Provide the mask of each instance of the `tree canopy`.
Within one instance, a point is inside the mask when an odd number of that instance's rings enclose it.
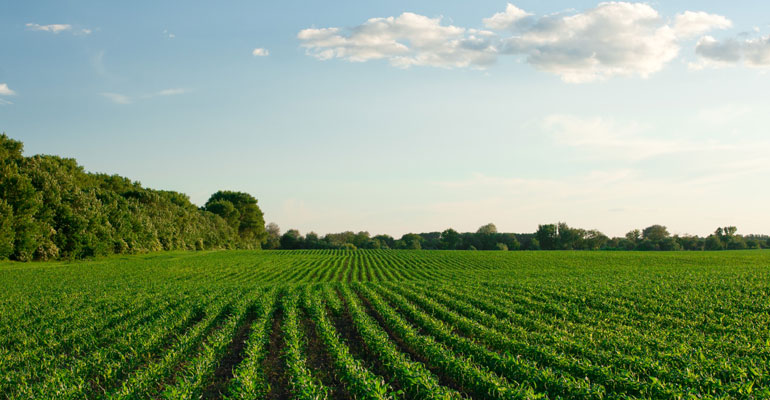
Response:
[[[120,253],[137,253],[162,250],[190,250],[244,248],[259,248],[266,239],[263,217],[255,199],[248,194],[235,192],[217,192],[207,204],[210,210],[198,208],[182,193],[144,188],[137,182],[115,175],[87,173],[75,160],[47,155],[23,156],[23,144],[2,134],[0,138],[0,259],[8,258],[21,261],[63,258],[81,258]]]

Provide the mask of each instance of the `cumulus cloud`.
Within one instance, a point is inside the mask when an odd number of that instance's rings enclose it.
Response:
[[[26,25],[27,29],[34,31],[39,31],[50,32],[56,34],[67,31],[73,32],[75,34],[89,35],[93,31],[87,28],[79,29],[74,29],[72,25],[68,24],[56,24],[42,25],[35,23],[27,23]]]
[[[510,3],[508,3],[504,12],[496,13],[492,17],[483,19],[484,26],[494,30],[514,30],[522,28],[532,14],[521,9]]]
[[[256,48],[252,51],[252,55],[261,57],[270,55],[269,54],[269,50],[268,50],[264,48]]]
[[[693,38],[715,29],[726,29],[732,27],[732,22],[724,16],[702,12],[685,11],[685,12],[677,15],[674,24],[674,29],[678,37],[687,38]]]
[[[343,30],[339,28],[311,28],[300,31],[298,37],[309,54],[321,60],[339,58],[355,62],[383,59],[387,60],[396,67],[407,68],[411,66],[458,67],[482,67],[495,62],[497,50],[494,45],[495,35],[489,31],[462,28],[451,25],[443,25],[440,18],[432,18],[407,12],[397,17],[373,18],[349,30]]]
[[[355,62],[383,59],[395,66],[404,68],[417,65],[451,68],[460,67],[485,67],[495,62],[500,55],[518,56],[538,69],[556,74],[567,82],[584,82],[603,79],[614,76],[637,76],[646,77],[660,70],[679,54],[680,42],[715,29],[721,29],[731,26],[731,22],[722,16],[700,12],[685,11],[670,21],[663,17],[651,6],[644,3],[606,2],[584,12],[566,12],[537,17],[511,4],[507,4],[506,9],[482,20],[488,31],[441,24],[441,18],[432,18],[412,13],[404,13],[397,17],[373,18],[348,30],[336,27],[306,29],[299,32],[298,37],[308,54],[322,60],[337,58]]]
[[[696,34],[726,26],[730,22],[723,17],[704,13],[686,12],[677,16],[673,27],[650,5],[642,3],[608,2],[583,12],[574,14],[558,14],[541,17],[528,29],[515,36],[503,39],[503,52],[524,55],[528,63],[539,69],[559,75],[564,81],[577,83],[604,79],[614,76],[639,76],[645,78],[660,70],[678,55],[680,49],[679,42]]]
[[[0,83],[0,95],[4,95],[11,96],[16,94],[16,92],[8,87],[7,83]]]
[[[689,64],[693,68],[698,69],[706,67],[717,67],[742,63],[750,67],[761,68],[765,68],[770,67],[770,35],[757,38],[729,38],[722,40],[718,40],[711,36],[705,36],[700,39],[696,46],[696,53],[701,60],[697,63]]]

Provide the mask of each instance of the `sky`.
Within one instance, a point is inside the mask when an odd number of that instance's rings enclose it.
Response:
[[[770,233],[770,131],[770,2],[676,1],[599,3],[595,1],[371,1],[301,2],[293,1],[206,2],[0,1],[0,131],[25,143],[25,154],[52,154],[76,159],[89,171],[123,175],[152,188],[181,191],[200,206],[218,189],[246,191],[257,197],[267,221],[305,232],[365,231],[395,235],[444,230],[472,231],[491,221],[504,232],[534,232],[539,224],[560,222],[617,236],[654,224],[665,224],[672,233],[705,235],[724,225],[736,225],[740,233]]]

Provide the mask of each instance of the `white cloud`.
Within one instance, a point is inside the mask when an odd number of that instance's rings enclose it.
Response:
[[[749,66],[758,68],[770,66],[770,46],[768,46],[768,38],[761,39],[744,39],[728,38],[721,41],[711,36],[704,36],[698,42],[695,49],[698,61],[689,64],[690,69],[699,70],[706,68],[719,68],[736,65],[742,62]]]
[[[169,39],[173,39],[177,36],[175,34],[168,31],[169,30],[164,29],[163,31],[163,35]]]
[[[104,92],[100,94],[114,103],[119,104],[130,104],[134,101],[128,96],[123,95],[121,94],[108,92]]]
[[[306,29],[299,32],[298,37],[309,54],[321,60],[340,58],[355,62],[382,59],[388,60],[392,65],[402,68],[419,65],[450,68],[455,67],[482,67],[495,62],[497,52],[494,46],[495,35],[491,32],[441,24],[441,18],[431,18],[416,14],[406,12],[397,17],[373,18],[347,31],[336,28]]]
[[[2,95],[11,96],[16,94],[16,92],[8,87],[7,83],[0,83],[0,95]]]
[[[30,30],[35,31],[39,31],[50,32],[56,34],[66,31],[70,31],[76,34],[88,35],[92,33],[92,30],[86,28],[75,30],[72,25],[68,24],[56,24],[42,25],[35,23],[27,23],[25,26]]]
[[[685,38],[693,38],[715,29],[726,29],[732,27],[732,22],[724,16],[702,12],[685,11],[685,12],[677,15],[674,24],[674,29],[678,37]]]
[[[268,56],[270,51],[264,48],[256,48],[252,51],[252,55],[255,56]]]
[[[9,105],[13,104],[13,103],[7,100],[0,98],[0,105]]]
[[[496,13],[492,17],[483,19],[484,26],[494,30],[513,30],[522,28],[524,23],[526,23],[531,14],[521,9],[510,3],[508,3],[504,12]]]
[[[679,54],[679,41],[687,38],[695,32],[700,33],[729,24],[725,17],[702,13],[686,12],[677,16],[674,27],[667,24],[662,16],[651,6],[643,3],[607,2],[585,12],[573,14],[558,14],[541,17],[529,28],[516,36],[503,39],[505,53],[525,55],[528,63],[539,69],[559,75],[564,81],[578,83],[604,79],[615,76],[638,76],[645,78],[659,71]]]
[[[770,67],[770,35],[757,38],[728,38],[723,40],[719,40],[709,36],[705,36],[700,39],[696,46],[696,54],[700,57],[700,62],[690,64],[691,68],[696,69],[700,69],[706,67],[719,67],[738,64],[741,62],[747,66],[757,68],[765,68]]]
[[[722,16],[700,12],[686,11],[676,16],[672,25],[652,7],[646,3],[606,2],[584,12],[557,13],[537,18],[512,4],[507,4],[505,10],[483,20],[486,27],[495,31],[473,29],[441,24],[441,18],[431,18],[408,12],[397,17],[373,18],[351,29],[331,28],[311,28],[300,31],[298,37],[309,54],[321,60],[339,58],[354,62],[385,59],[395,66],[405,68],[415,65],[451,68],[460,67],[473,67],[482,68],[494,63],[500,54],[523,56],[526,62],[541,70],[559,75],[564,81],[577,83],[604,79],[615,76],[635,76],[646,77],[659,71],[679,54],[679,42],[711,30],[729,27],[731,22]]]

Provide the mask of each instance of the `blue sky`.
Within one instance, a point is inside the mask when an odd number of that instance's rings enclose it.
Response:
[[[502,1],[466,2],[226,2],[50,2],[4,2],[0,7],[0,130],[25,143],[27,154],[47,153],[76,158],[87,170],[121,174],[151,187],[185,192],[199,205],[218,189],[244,190],[257,196],[267,219],[287,228],[324,233],[351,229],[398,235],[409,231],[470,230],[491,221],[502,231],[531,232],[541,223],[561,221],[615,235],[660,222],[676,233],[707,234],[720,225],[735,224],[742,233],[769,232],[770,139],[767,128],[770,117],[770,6],[762,2],[675,1],[640,3]]]

